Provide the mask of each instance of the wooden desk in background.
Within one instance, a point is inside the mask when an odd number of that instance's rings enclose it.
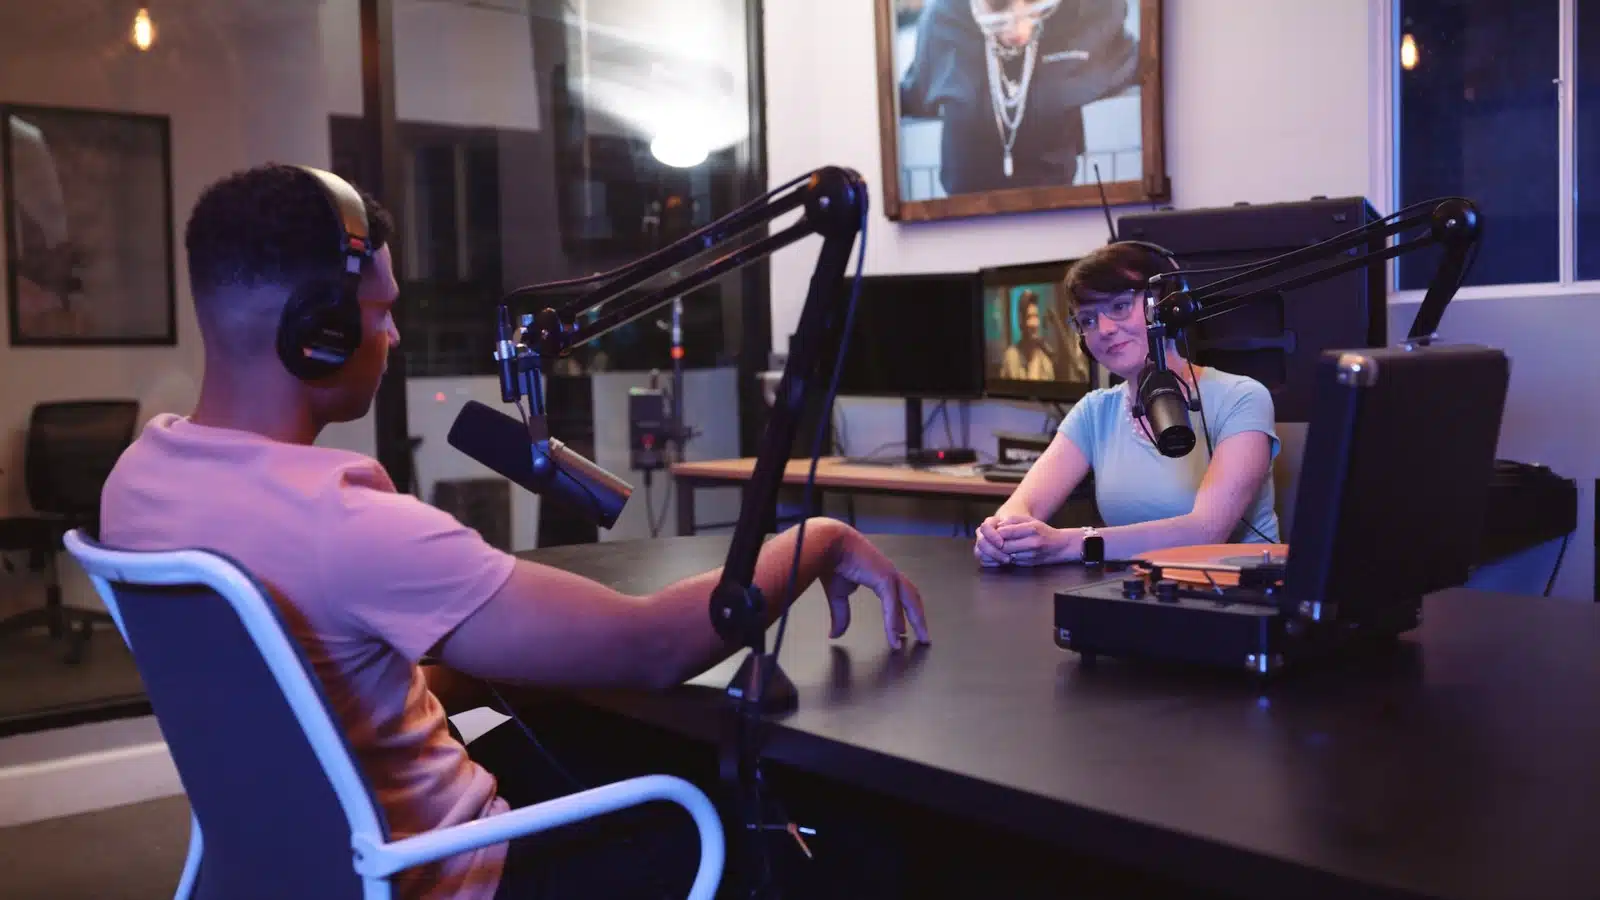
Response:
[[[818,495],[817,506],[821,508],[820,494],[831,493],[967,500],[986,500],[991,508],[999,506],[1015,489],[1016,483],[988,481],[980,474],[953,474],[937,469],[915,469],[901,466],[847,463],[842,457],[825,457],[818,461],[815,486]],[[748,483],[754,471],[755,458],[730,459],[683,462],[671,466],[670,470],[677,486],[678,535],[696,534],[694,493],[700,487],[726,487]],[[810,468],[810,459],[796,459],[788,462],[782,484],[789,487],[804,487]]]

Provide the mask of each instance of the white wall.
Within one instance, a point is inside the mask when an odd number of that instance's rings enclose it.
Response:
[[[1186,0],[1164,4],[1166,148],[1174,205],[1181,208],[1302,199],[1317,195],[1365,195],[1382,205],[1384,169],[1377,104],[1383,51],[1377,17],[1370,3],[1317,0]],[[1581,483],[1579,524],[1556,587],[1558,596],[1593,598],[1593,484],[1600,467],[1593,452],[1600,388],[1591,387],[1583,335],[1600,325],[1600,298],[1581,296],[1534,298],[1503,296],[1458,300],[1444,319],[1447,338],[1502,346],[1513,358],[1513,385],[1503,428],[1502,457],[1543,462]],[[768,174],[775,185],[823,164],[856,168],[873,186],[881,183],[873,4],[846,0],[765,4]],[[869,223],[865,269],[870,274],[952,271],[1076,256],[1105,242],[1107,232],[1099,209],[1002,216],[909,225],[890,223],[878,209]],[[774,347],[783,348],[798,316],[819,241],[812,238],[776,256],[772,266]],[[902,438],[900,406],[880,401],[842,401],[851,454]],[[1038,431],[1043,412],[1021,405],[982,402],[971,407],[972,447],[993,452],[992,430]],[[1556,551],[1552,544],[1480,574],[1478,582],[1523,591],[1542,590]],[[953,516],[949,508],[872,504],[867,528],[948,533]],[[1415,309],[1409,300],[1393,307],[1391,334],[1403,334]],[[928,443],[943,443],[942,428],[934,427]],[[1563,396],[1560,406],[1544,406],[1541,400]]]

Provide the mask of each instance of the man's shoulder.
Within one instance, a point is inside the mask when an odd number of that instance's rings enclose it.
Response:
[[[115,464],[105,483],[105,495],[112,499],[128,492],[200,499],[260,501],[262,493],[309,502],[327,500],[342,504],[352,496],[395,495],[395,488],[381,464],[367,455],[335,448],[289,444],[247,433],[199,425],[186,418],[165,412],[151,418]]]

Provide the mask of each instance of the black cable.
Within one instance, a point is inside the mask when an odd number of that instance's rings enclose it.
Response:
[[[861,210],[858,262],[840,344],[837,348],[828,391],[814,432],[810,465],[803,492],[801,521],[798,527],[790,574],[784,596],[785,602],[770,655],[772,665],[776,667],[794,598],[807,523],[813,509],[816,472],[829,429],[823,423],[830,422],[859,297],[864,261],[868,222],[868,207],[863,202]],[[751,712],[761,708],[771,673],[766,673],[758,678],[756,691],[744,693],[740,700],[740,714],[750,725],[744,739],[755,741],[753,734],[758,717]],[[759,871],[751,896],[762,896],[772,877],[770,856],[763,850],[758,861]],[[758,816],[765,817],[766,799],[762,794],[761,779],[758,774],[751,779],[754,795],[751,805]],[[745,822],[747,828],[761,829],[765,822]],[[759,774],[760,752],[756,750],[755,763]],[[758,657],[754,664],[760,665],[764,662]]]
[[[666,488],[659,520],[655,514],[653,500],[653,471],[645,471],[644,476],[644,492],[646,506],[647,522],[652,540],[658,538],[661,530],[665,527],[665,521],[671,506],[671,498],[673,487],[673,480],[669,478],[666,483]]]
[[[780,618],[771,654],[775,664],[783,641],[797,580],[806,522],[812,508],[815,478],[825,431],[819,426],[814,437],[811,463],[804,489],[802,504],[803,517],[799,526],[788,585],[784,596],[788,601]],[[858,252],[858,264],[840,343],[835,353],[835,362],[823,408],[830,418],[847,352],[859,295],[863,269],[868,225],[867,205],[863,202],[862,206]],[[758,681],[758,694],[764,694],[769,679],[763,678]],[[762,697],[756,697],[758,707]]]
[[[500,705],[500,710],[512,720],[555,771],[577,791],[587,790],[588,786],[572,775],[559,761],[554,754],[544,746],[516,712],[488,680],[478,679]]]
[[[1561,569],[1564,558],[1571,536],[1570,531],[1563,539],[1551,573],[1544,591],[1543,596],[1550,597],[1552,593],[1558,575]]]

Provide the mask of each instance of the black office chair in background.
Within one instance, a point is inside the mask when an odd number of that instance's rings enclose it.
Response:
[[[0,518],[0,553],[26,552],[30,571],[47,571],[46,605],[0,619],[0,638],[45,626],[53,639],[68,638],[67,663],[81,662],[95,623],[113,624],[107,612],[66,607],[62,601],[57,560],[63,549],[63,535],[76,527],[98,535],[100,498],[103,485],[121,453],[131,444],[138,422],[139,406],[136,400],[67,400],[37,404],[32,411],[25,445],[24,478],[32,514]]]

